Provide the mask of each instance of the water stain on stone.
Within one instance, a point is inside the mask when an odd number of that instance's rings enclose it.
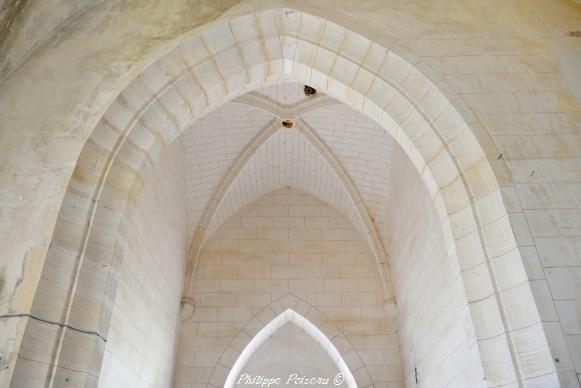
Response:
[[[13,25],[15,21],[24,8],[26,1],[24,0],[8,0],[0,4],[0,46],[8,36],[9,32]]]

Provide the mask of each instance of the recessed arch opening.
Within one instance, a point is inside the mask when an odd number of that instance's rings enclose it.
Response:
[[[344,381],[349,388],[358,388],[357,384],[353,375],[340,353],[335,346],[320,329],[303,316],[292,309],[288,308],[263,327],[251,340],[240,354],[229,372],[224,384],[224,388],[233,388],[239,378],[239,375],[248,361],[261,345],[271,336],[287,323],[295,325],[303,330],[321,347],[326,351],[328,355],[333,361],[345,380]]]
[[[302,12],[288,13],[281,9],[261,12],[214,25],[201,34],[156,62],[135,80],[119,97],[106,113],[82,151],[55,229],[52,250],[65,250],[71,253],[72,282],[63,297],[61,314],[65,328],[58,333],[49,363],[57,367],[64,356],[70,357],[80,350],[68,343],[70,317],[79,308],[79,296],[85,286],[78,282],[79,274],[93,263],[114,268],[119,263],[114,259],[115,233],[127,201],[137,195],[162,150],[196,120],[226,101],[268,84],[291,81],[312,85],[318,90],[347,104],[382,125],[396,140],[412,161],[434,201],[449,249],[461,259],[476,252],[484,258],[485,269],[481,275],[491,283],[490,301],[492,314],[502,325],[503,370],[509,370],[511,382],[524,379],[518,362],[524,351],[512,338],[510,300],[499,297],[501,291],[490,265],[489,247],[494,244],[494,234],[503,225],[483,222],[491,218],[503,221],[507,216],[492,169],[470,128],[470,116],[455,95],[444,94],[445,83],[433,75],[413,56],[401,55],[396,46],[389,49],[339,25]],[[94,299],[104,301],[95,319],[82,321],[82,330],[107,338],[110,317],[107,305],[115,297],[100,289]],[[483,325],[486,319],[475,306],[476,336],[480,349],[492,348]],[[484,371],[491,382],[498,366],[491,352],[481,351]],[[463,280],[465,289],[470,293],[479,287],[478,282],[466,275]],[[340,32],[344,43],[337,43],[326,31]],[[48,260],[46,271],[57,270],[63,264]],[[82,202],[82,212],[65,213]],[[491,199],[496,205],[493,210],[481,205]],[[80,226],[81,233],[71,233],[70,224]],[[39,297],[51,290],[39,287]],[[112,282],[116,281],[113,273],[104,275]],[[96,244],[101,247],[97,252],[87,248]],[[311,30],[300,28],[305,25],[316,26]],[[511,238],[507,244],[517,246]]]

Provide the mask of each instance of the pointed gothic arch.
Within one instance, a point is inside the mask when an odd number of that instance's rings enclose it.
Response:
[[[229,373],[224,384],[224,388],[232,388],[236,382],[240,372],[255,352],[266,340],[287,323],[293,324],[305,331],[315,341],[323,348],[345,378],[345,382],[349,388],[358,388],[354,377],[337,349],[321,330],[307,319],[295,311],[291,308],[286,309],[263,327],[252,339],[240,354]]]
[[[287,294],[274,301],[259,312],[240,330],[223,352],[218,363],[214,368],[208,387],[232,388],[241,370],[258,348],[272,335],[285,324],[290,323],[296,325],[307,333],[317,344],[323,348],[343,375],[345,382],[349,388],[354,388],[367,386],[370,380],[369,374],[357,351],[337,326],[333,322],[317,309],[306,301],[292,294]],[[338,347],[334,343],[342,344]]]
[[[275,9],[244,15],[204,28],[201,33],[155,62],[130,84],[109,108],[83,148],[62,205],[43,270],[72,273],[69,284],[40,284],[36,295],[49,294],[52,286],[65,291],[58,310],[42,318],[59,324],[54,346],[50,346],[48,380],[52,379],[63,355],[73,359],[78,352],[92,353],[66,340],[74,327],[87,336],[90,350],[102,347],[107,335],[118,259],[114,254],[115,234],[127,200],[136,195],[162,150],[195,120],[226,101],[265,85],[283,81],[294,81],[312,85],[370,117],[388,130],[412,160],[434,200],[450,252],[461,262],[475,256],[485,265],[483,275],[489,288],[485,297],[470,303],[480,353],[487,378],[492,384],[499,369],[513,381],[524,381],[532,372],[523,369],[520,360],[531,354],[549,354],[545,340],[530,349],[515,338],[520,327],[512,327],[511,323],[518,309],[510,308],[524,302],[537,311],[530,289],[519,301],[503,295],[503,286],[493,270],[492,258],[505,249],[515,249],[516,245],[494,173],[471,128],[475,118],[455,93],[419,59],[395,46],[387,47],[328,20],[295,10]],[[79,273],[97,267],[91,276],[107,278],[107,287],[87,290],[92,297],[87,300],[80,297],[84,287],[90,288],[94,284],[79,284]],[[462,272],[464,286],[469,293],[479,293],[482,282]],[[502,332],[492,342],[485,324],[491,316],[502,325]],[[73,314],[88,302],[99,312],[94,319]],[[66,263],[52,258],[57,251],[67,257]],[[495,251],[499,234],[503,236],[503,250]],[[35,336],[34,327],[30,326],[25,336]],[[497,363],[499,351],[504,358],[502,363]],[[47,349],[37,349],[39,354],[47,353]]]

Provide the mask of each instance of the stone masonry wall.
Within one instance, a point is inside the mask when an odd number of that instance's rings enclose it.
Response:
[[[201,255],[195,277],[195,300],[197,305],[194,316],[182,323],[175,376],[175,388],[203,388],[210,381],[214,368],[225,362],[223,352],[235,336],[258,313],[275,301],[290,293],[302,299],[325,315],[335,324],[357,351],[375,387],[402,387],[395,320],[389,317],[383,307],[384,297],[374,260],[359,234],[338,211],[311,196],[292,189],[280,189],[259,199],[230,217],[206,245]]]
[[[177,140],[165,152],[154,172],[137,198],[128,204],[127,213],[120,227],[118,242],[119,250],[125,253],[120,271],[116,295],[99,387],[120,387],[160,388],[170,386],[174,365],[174,352],[179,319],[179,309],[183,284],[186,249],[188,243],[186,229],[186,208],[184,185],[183,143]]]
[[[469,310],[467,297],[462,280],[458,260],[442,233],[442,227],[431,198],[413,165],[400,148],[396,147],[393,163],[393,174],[389,252],[391,274],[397,300],[400,328],[399,335],[404,381],[407,387],[427,387],[431,388],[446,387],[485,387],[484,375]]]

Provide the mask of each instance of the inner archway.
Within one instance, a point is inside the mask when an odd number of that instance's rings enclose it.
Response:
[[[176,386],[195,383],[221,387],[240,354],[264,327],[289,308],[300,314],[321,330],[340,352],[360,387],[402,382],[397,334],[397,316],[392,304],[386,306],[382,282],[377,272],[374,256],[368,244],[343,213],[320,199],[294,188],[284,187],[260,197],[231,215],[206,243],[201,252],[193,283],[194,310],[184,316],[180,333],[175,380]],[[363,356],[371,356],[365,363]]]
[[[330,371],[327,365],[320,362],[311,371],[316,372],[307,377],[316,379],[320,378],[328,384],[332,381],[337,386],[342,386],[350,388],[358,388],[354,377],[338,350],[319,328],[295,311],[289,308],[277,316],[260,331],[244,349],[232,367],[224,384],[224,388],[238,387],[240,383],[244,383],[244,377],[240,374],[244,371],[248,372],[246,367],[256,352],[261,351],[260,347],[270,340],[273,335],[280,331],[285,331],[286,336],[283,340],[291,341],[297,337],[295,333],[289,332],[289,324],[296,326],[310,336],[312,343],[316,343],[326,354],[335,365],[341,375],[340,380],[334,380],[338,373],[327,373]],[[300,383],[292,376],[293,369],[283,365],[281,369],[271,366],[265,368],[263,364],[259,362],[255,369],[275,378],[279,377],[287,385]],[[295,356],[300,356],[301,348],[292,348],[296,352]],[[307,352],[312,348],[308,346],[301,350]],[[306,353],[302,353],[306,358],[308,363],[309,358]],[[317,356],[311,359],[317,361]],[[305,375],[301,374],[296,377],[302,377]],[[280,373],[285,371],[290,373]],[[304,341],[309,345],[308,341]]]
[[[235,388],[243,387],[246,382],[261,375],[264,371],[268,371],[266,376],[282,376],[270,379],[287,385],[296,384],[317,384],[321,385],[327,382],[335,383],[334,379],[342,379],[342,375],[327,353],[304,331],[292,323],[288,323],[270,337],[253,355],[241,372],[236,382]],[[336,385],[345,388],[345,383],[337,381]]]

